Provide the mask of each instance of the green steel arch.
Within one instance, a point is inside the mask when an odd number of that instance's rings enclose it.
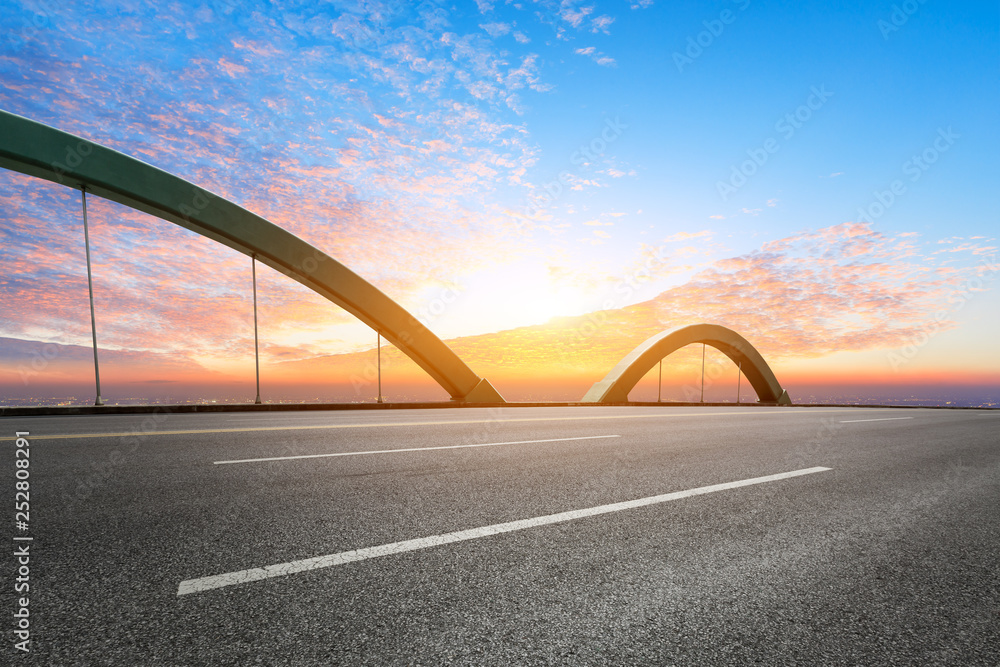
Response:
[[[476,375],[445,343],[397,303],[341,263],[287,231],[233,203],[176,176],[107,147],[5,111],[0,111],[0,167],[87,191],[173,223],[246,254],[296,280],[346,310],[378,332],[417,363],[457,401],[480,403],[502,403],[506,402],[487,380]]]
[[[743,372],[756,392],[761,403],[775,403],[781,405],[790,405],[791,401],[786,391],[782,389],[770,368],[758,351],[743,337],[734,331],[720,325],[708,324],[696,324],[662,332],[651,337],[623,358],[607,375],[604,379],[594,384],[581,401],[589,403],[623,403],[628,401],[628,394],[644,375],[662,359],[678,349],[692,343],[704,343],[721,351],[735,363],[740,364]]]

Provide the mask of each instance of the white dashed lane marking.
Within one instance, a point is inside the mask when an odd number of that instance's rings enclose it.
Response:
[[[236,460],[214,461],[216,465],[307,459],[348,456],[382,454],[467,448],[490,447],[509,445],[559,442],[613,438],[622,437],[618,435],[598,435],[589,436],[503,442],[442,446],[411,448],[402,448],[379,450],[355,451],[278,457],[270,457]]]

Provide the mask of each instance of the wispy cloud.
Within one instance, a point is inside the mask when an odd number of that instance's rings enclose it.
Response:
[[[588,16],[592,14],[594,10],[594,6],[585,6],[571,0],[562,3],[559,12],[560,17],[567,23],[575,28],[581,27]]]
[[[599,65],[604,66],[615,66],[616,62],[615,59],[600,52],[594,46],[575,48],[575,54],[587,56]]]
[[[595,18],[591,21],[591,32],[598,33],[610,34],[610,26],[614,23],[615,19],[607,15],[602,15]]]
[[[480,24],[480,27],[486,31],[491,37],[496,38],[503,36],[511,32],[511,27],[509,24],[500,22],[491,22],[493,23]]]

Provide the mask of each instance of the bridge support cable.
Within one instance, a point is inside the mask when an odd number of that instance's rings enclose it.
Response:
[[[255,266],[256,264],[256,255],[252,255],[252,274],[253,296],[254,331],[255,353],[256,389],[256,395],[255,404],[261,404],[260,389],[259,354],[258,324],[257,301],[256,274]]]
[[[377,364],[378,390],[377,403],[383,403],[384,401],[381,390],[381,332],[377,330]]]
[[[91,259],[89,237],[86,192],[86,185],[81,185],[83,223],[85,244],[90,312],[92,329],[92,336],[95,371],[96,393],[95,406],[105,405],[101,395],[98,353],[98,346],[96,332],[96,321],[93,290]]]
[[[705,345],[703,342],[702,368],[701,377],[701,395],[700,402],[704,404],[704,388],[705,366]]]
[[[742,360],[738,364],[738,382],[737,399],[737,403],[740,404],[740,394],[742,374]]]

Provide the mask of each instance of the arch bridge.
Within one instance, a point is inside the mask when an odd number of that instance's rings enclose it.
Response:
[[[450,394],[452,400],[470,403],[502,403],[506,402],[487,380],[476,375],[441,339],[379,289],[324,252],[265,219],[186,180],[100,144],[5,111],[0,111],[0,167],[82,190],[166,220],[218,242],[267,265],[301,283],[358,318],[379,333],[419,365]]]
[[[739,366],[757,394],[759,402],[790,406],[791,401],[787,393],[780,385],[766,362],[757,350],[741,335],[723,326],[703,323],[668,330],[652,336],[629,353],[600,381],[594,384],[581,400],[586,403],[627,403],[630,391],[660,360],[680,348],[693,343],[703,343],[719,350]]]

